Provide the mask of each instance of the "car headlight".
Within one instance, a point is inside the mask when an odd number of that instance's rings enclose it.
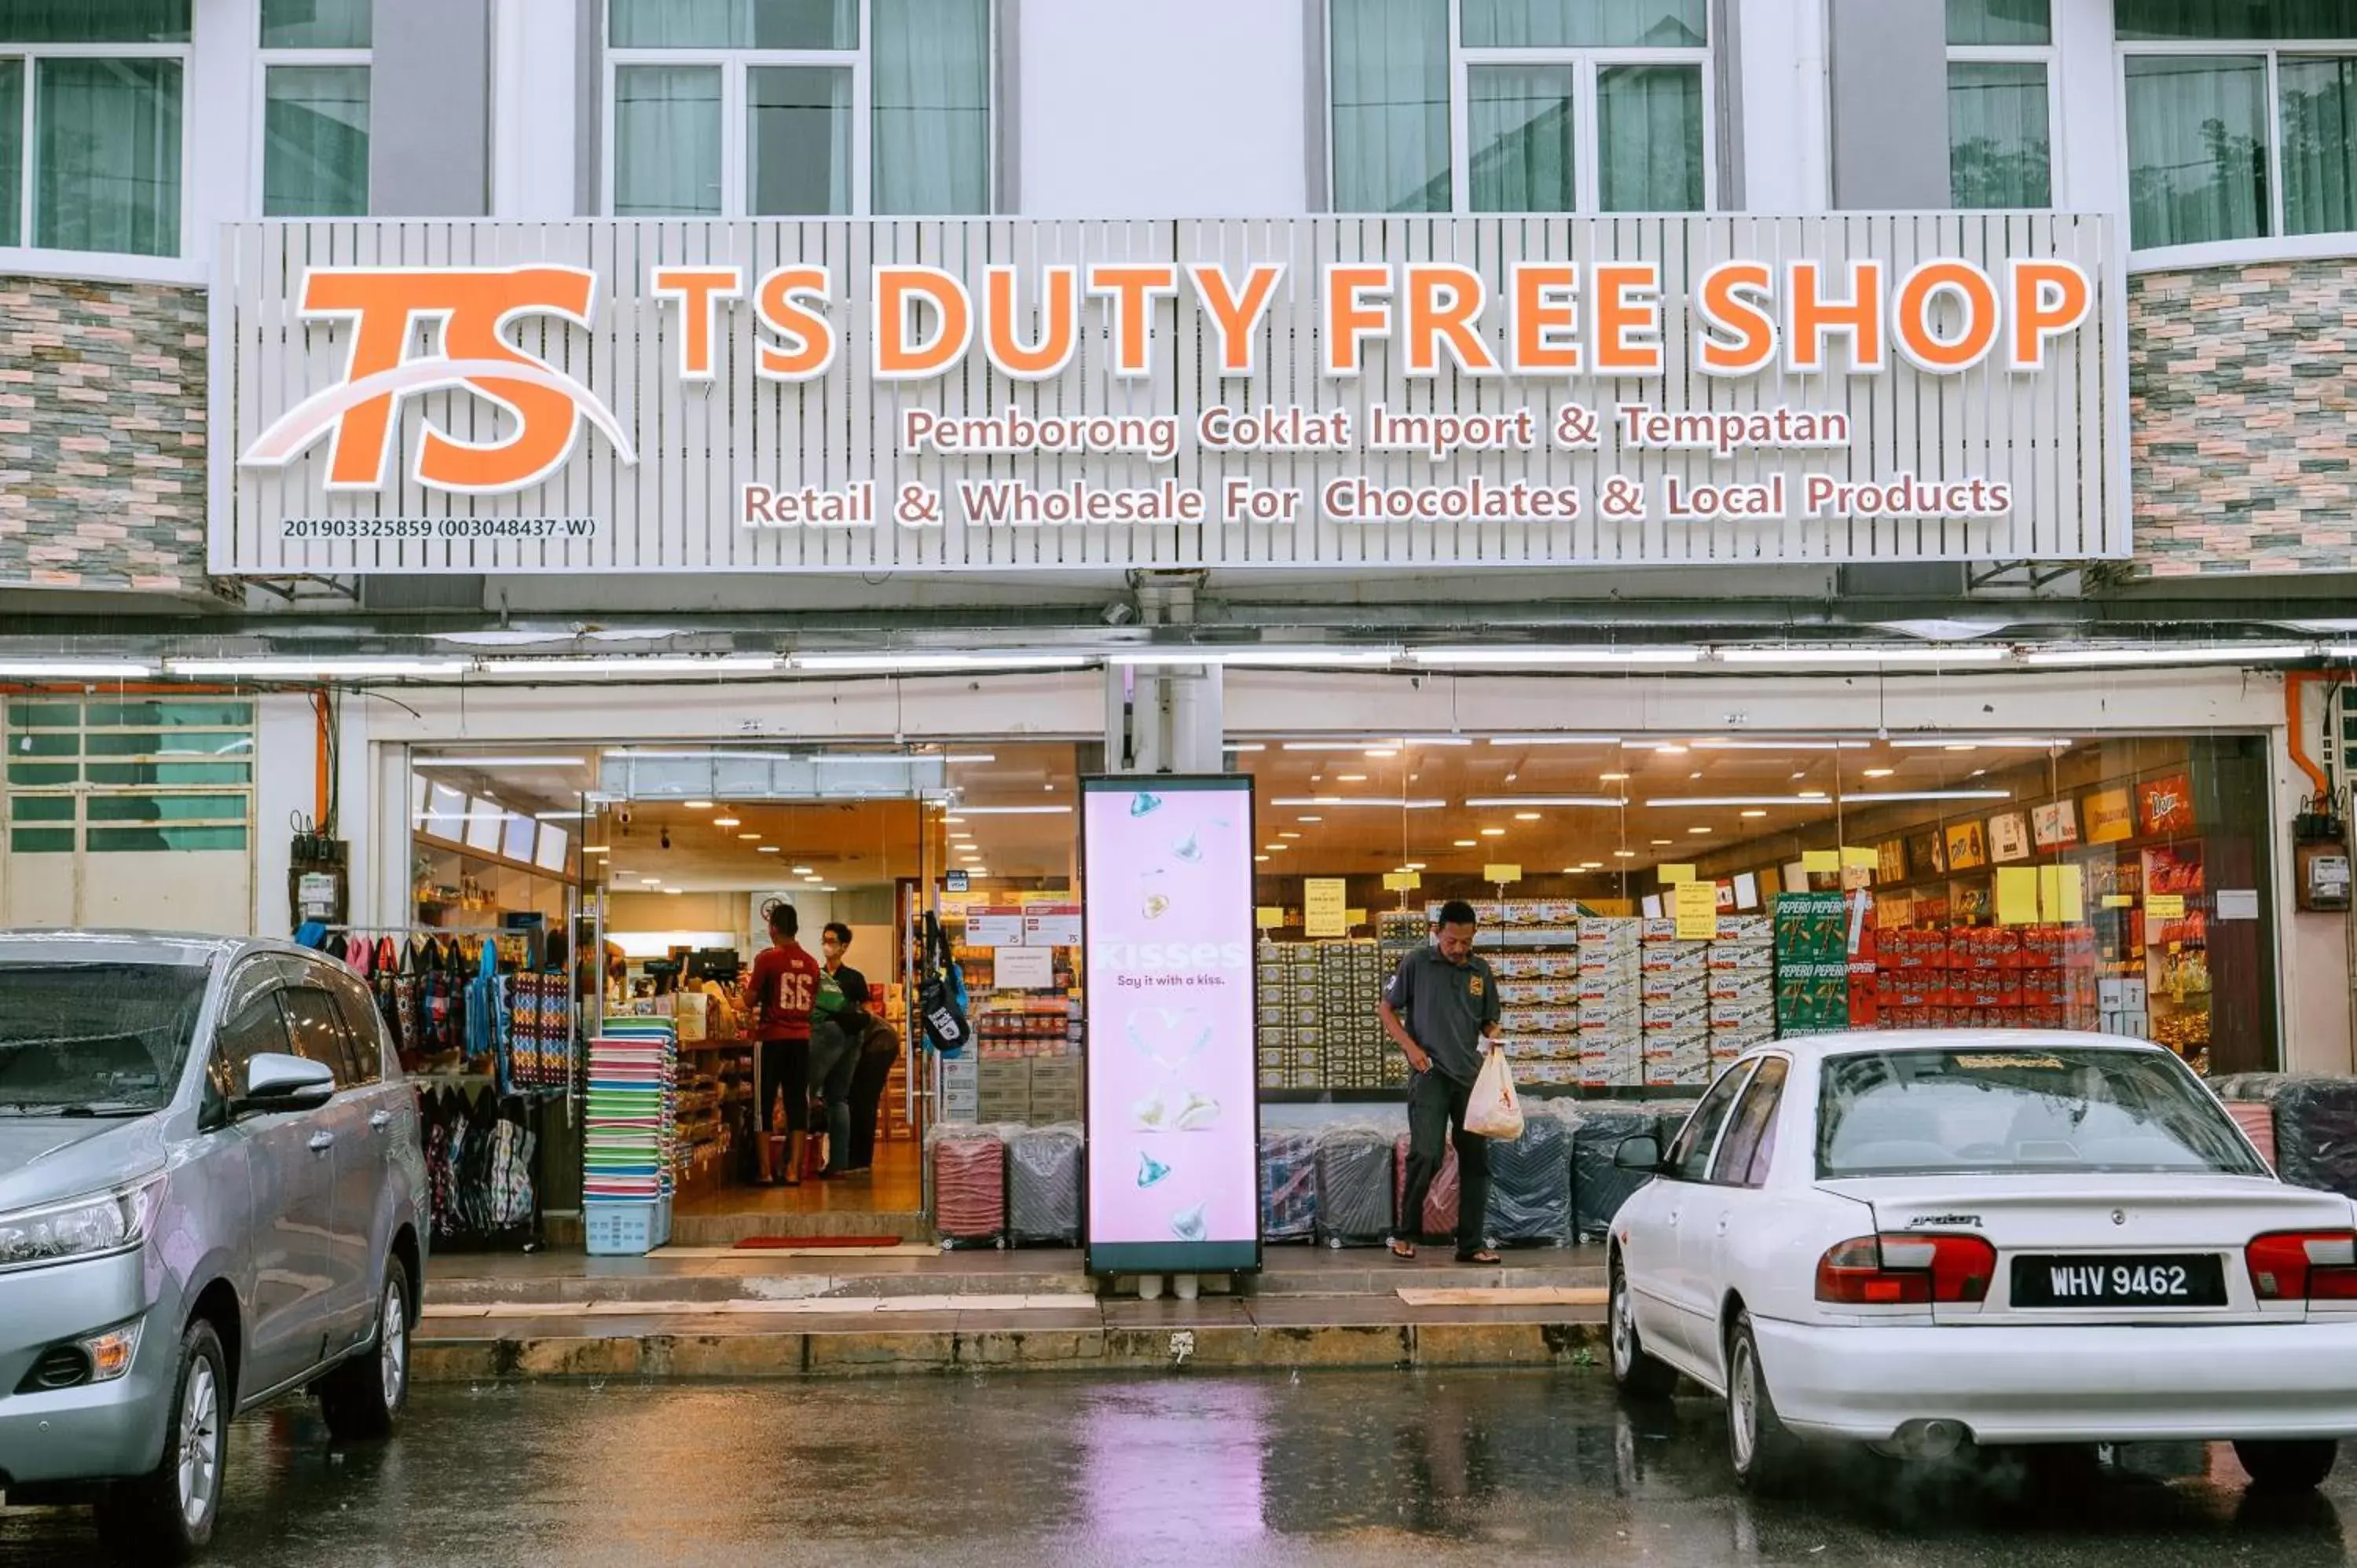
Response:
[[[0,1214],[0,1269],[34,1265],[121,1250],[145,1240],[162,1183],[150,1181],[39,1208]]]

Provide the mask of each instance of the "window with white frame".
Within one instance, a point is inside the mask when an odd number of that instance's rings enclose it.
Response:
[[[2050,0],[1946,0],[1952,203],[1963,209],[2044,208],[2051,205],[2054,53]]]
[[[184,93],[191,38],[191,0],[0,0],[0,246],[153,256],[178,256],[182,230]]]
[[[1334,209],[1348,212],[1606,212],[1702,210],[1709,205],[1711,173],[1708,0],[1329,0],[1331,195]]]
[[[2357,0],[2115,0],[2115,18],[2124,70],[2132,245],[2139,249],[2357,231]]]
[[[264,85],[263,113],[263,213],[269,217],[321,218],[365,216],[369,210],[372,0],[261,0],[260,23]]]
[[[608,0],[608,192],[614,216],[976,215],[992,206],[992,10],[990,0]]]

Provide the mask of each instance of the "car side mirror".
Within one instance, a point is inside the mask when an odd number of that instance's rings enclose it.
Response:
[[[328,1066],[291,1055],[264,1053],[254,1056],[249,1062],[244,1090],[232,1105],[233,1113],[295,1112],[315,1110],[328,1104],[337,1090],[333,1071]]]
[[[1651,1175],[1659,1174],[1664,1155],[1658,1137],[1649,1134],[1641,1134],[1626,1138],[1618,1145],[1615,1155],[1615,1165],[1619,1169]]]

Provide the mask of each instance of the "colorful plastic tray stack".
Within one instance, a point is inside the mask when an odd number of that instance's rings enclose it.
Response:
[[[645,1225],[625,1223],[621,1215],[585,1215],[595,1250],[601,1237],[613,1251],[643,1251],[662,1243],[669,1227],[662,1220],[673,1190],[672,1153],[675,1144],[677,1040],[674,1026],[667,1019],[617,1019],[590,1045],[587,1097],[584,1127],[584,1203],[592,1209],[634,1205],[644,1212]]]

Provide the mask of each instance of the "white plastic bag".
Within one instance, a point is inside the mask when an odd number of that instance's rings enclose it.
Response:
[[[1507,1058],[1502,1051],[1492,1049],[1489,1053],[1473,1088],[1464,1125],[1466,1132],[1487,1138],[1512,1141],[1523,1135],[1524,1118]]]

